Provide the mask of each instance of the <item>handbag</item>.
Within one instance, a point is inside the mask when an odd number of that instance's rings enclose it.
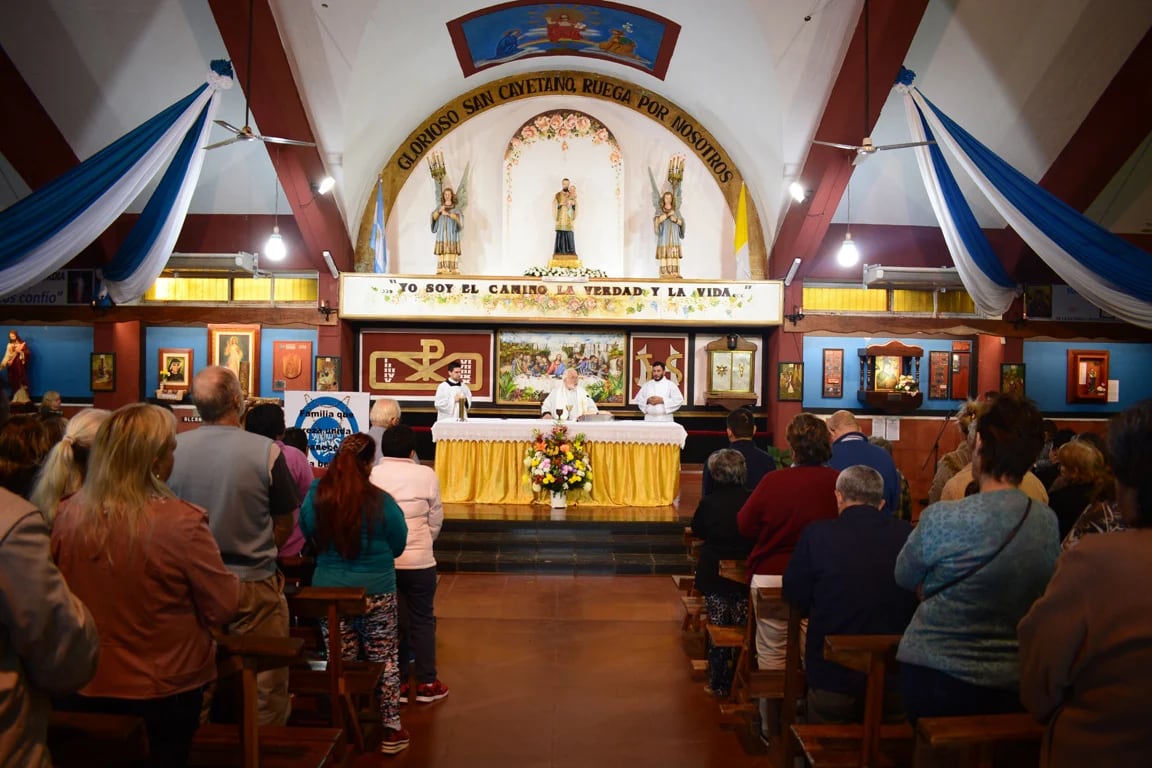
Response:
[[[974,575],[995,559],[1014,538],[1021,528],[1029,515],[1033,500],[1030,497],[1020,520],[991,555],[965,572],[954,578],[930,593],[923,594],[921,600],[926,600],[958,584]]]

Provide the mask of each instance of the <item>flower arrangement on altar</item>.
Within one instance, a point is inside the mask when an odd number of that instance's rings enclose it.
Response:
[[[908,375],[900,375],[893,390],[900,392],[905,392],[911,394],[916,394],[919,390],[918,382],[915,377]]]
[[[549,432],[534,430],[533,441],[526,450],[524,461],[526,469],[525,481],[530,483],[534,492],[545,491],[552,493],[563,493],[573,490],[591,491],[592,471],[588,460],[585,434],[578,434],[570,437],[566,425],[558,424]]]
[[[542,267],[536,266],[525,270],[524,275],[529,277],[554,278],[607,278],[608,274],[604,270],[593,269],[582,267],[578,268],[564,267]]]

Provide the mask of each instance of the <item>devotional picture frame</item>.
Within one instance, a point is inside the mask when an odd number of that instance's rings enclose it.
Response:
[[[208,324],[208,335],[209,364],[227,367],[237,374],[241,384],[241,390],[245,397],[253,397],[258,396],[259,383],[260,325]]]
[[[929,351],[929,376],[927,396],[928,400],[946,400],[950,398],[949,383],[951,368],[951,353],[947,351]]]
[[[162,389],[184,391],[189,390],[192,377],[194,373],[193,366],[193,350],[189,348],[160,348],[158,352],[158,362],[159,384]]]
[[[1077,350],[1069,349],[1067,353],[1067,403],[1078,403],[1107,402],[1108,390],[1110,354],[1107,350]]]
[[[804,364],[800,362],[780,362],[778,366],[778,378],[777,401],[803,401],[803,372]]]
[[[341,391],[341,358],[337,356],[316,356],[314,369],[315,375],[314,390],[324,392]]]
[[[1022,363],[1001,363],[999,392],[1003,395],[1011,395],[1017,397],[1025,397],[1026,391],[1026,366]]]
[[[94,392],[113,392],[116,388],[116,353],[90,353],[90,389]]]
[[[314,379],[311,368],[313,357],[313,345],[311,341],[274,341],[272,345],[273,349],[272,363],[273,367],[272,378],[272,390],[277,392],[290,391],[307,391],[313,384]]]
[[[843,398],[844,349],[828,348],[823,350],[822,396],[826,398]]]

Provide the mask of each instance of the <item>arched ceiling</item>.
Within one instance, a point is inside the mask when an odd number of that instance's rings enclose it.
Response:
[[[911,153],[884,152],[853,169],[848,152],[810,146],[813,138],[852,143],[864,135],[862,0],[644,0],[633,4],[679,23],[681,32],[664,80],[610,61],[568,56],[519,60],[464,77],[452,46],[446,22],[487,6],[468,0],[415,4],[393,0],[256,0],[251,94],[254,127],[273,135],[316,139],[318,149],[272,151],[257,142],[210,151],[191,208],[189,231],[208,233],[230,217],[250,218],[291,211],[299,228],[302,266],[324,269],[318,251],[330,249],[347,268],[356,226],[376,172],[405,136],[442,103],[485,82],[527,71],[573,68],[629,80],[677,102],[718,138],[743,171],[773,252],[771,274],[779,277],[795,255],[806,258],[805,275],[835,276],[835,268],[822,264],[838,223],[846,221],[844,194],[851,178],[853,226],[935,227]],[[877,143],[907,140],[902,104],[884,88],[901,62],[915,70],[924,93],[997,153],[1115,231],[1146,241],[1152,215],[1152,159],[1146,151],[1152,127],[1152,80],[1147,78],[1152,7],[1146,0],[871,0],[872,133]],[[218,117],[243,123],[249,5],[241,0],[0,0],[0,82],[6,105],[0,133],[0,207],[6,205],[129,130],[202,83],[210,59],[233,58],[239,85],[225,95]],[[338,179],[333,198],[315,200],[308,186],[326,171]],[[795,178],[814,193],[804,205],[790,204],[784,189]],[[975,203],[984,227],[1003,227],[993,212]]]

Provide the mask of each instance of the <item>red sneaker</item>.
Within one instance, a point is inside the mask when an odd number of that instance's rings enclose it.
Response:
[[[429,703],[434,702],[444,698],[448,695],[449,689],[438,680],[433,681],[435,682],[418,685],[416,691],[416,702]]]
[[[409,747],[410,740],[410,735],[408,731],[402,728],[398,729],[385,728],[383,738],[380,745],[379,750],[382,754],[396,754]]]
[[[400,703],[405,704],[409,703],[409,695],[410,687],[409,683],[404,683],[400,686],[399,701]]]

